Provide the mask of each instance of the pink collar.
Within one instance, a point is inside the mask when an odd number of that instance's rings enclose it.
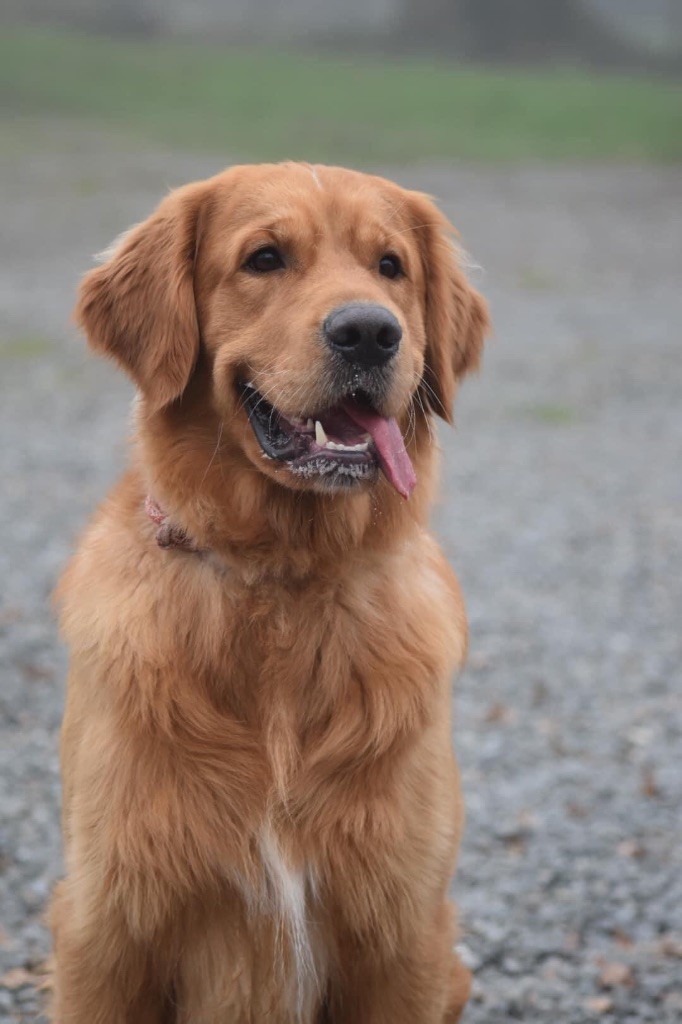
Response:
[[[156,525],[156,541],[159,547],[166,549],[171,548],[177,548],[188,552],[199,553],[203,550],[190,538],[183,528],[173,524],[169,520],[169,516],[151,496],[147,495],[145,499],[145,510],[147,515]]]

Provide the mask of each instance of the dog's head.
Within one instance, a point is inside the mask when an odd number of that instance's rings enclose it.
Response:
[[[87,274],[82,285],[76,315],[94,347],[115,358],[137,383],[151,416],[179,402],[199,368],[210,381],[210,401],[224,429],[224,439],[263,473],[292,488],[330,491],[374,484],[380,471],[407,498],[416,480],[409,452],[415,420],[434,412],[449,421],[458,378],[478,363],[488,319],[484,300],[467,284],[449,237],[450,225],[428,198],[377,177],[330,167],[287,164],[232,168],[220,176],[172,192],[149,219],[128,232],[104,264]]]

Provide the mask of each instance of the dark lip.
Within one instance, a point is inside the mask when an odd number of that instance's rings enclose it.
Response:
[[[265,456],[270,459],[286,464],[297,475],[305,479],[322,477],[329,484],[348,486],[363,480],[375,479],[380,468],[373,442],[368,441],[366,451],[355,451],[322,449],[316,442],[314,429],[307,428],[302,421],[293,421],[281,414],[249,381],[237,380],[237,390],[255,436]],[[371,407],[369,397],[362,393],[350,393],[346,398]],[[334,416],[334,406],[308,417],[314,422],[318,418],[323,424],[326,416]]]
[[[282,429],[282,419],[272,405],[266,401],[252,384],[240,381],[237,386],[242,402],[255,435],[262,449],[269,458],[285,461],[294,459],[303,452],[295,442],[295,437]]]

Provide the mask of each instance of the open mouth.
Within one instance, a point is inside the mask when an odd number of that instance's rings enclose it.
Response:
[[[300,478],[323,482],[327,487],[348,487],[361,482],[374,482],[380,470],[403,498],[408,498],[416,483],[416,477],[398,423],[394,418],[381,416],[362,394],[352,394],[327,410],[314,412],[300,420],[285,416],[266,400],[250,382],[239,382],[238,389],[255,435],[263,452],[268,458],[285,462],[292,473]]]

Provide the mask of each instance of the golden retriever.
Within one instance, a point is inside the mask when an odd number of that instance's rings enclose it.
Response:
[[[436,1024],[457,1021],[468,996],[469,974],[454,952],[455,917],[447,896],[462,827],[462,803],[451,743],[450,678],[465,656],[468,630],[458,584],[426,526],[437,471],[433,416],[449,419],[457,381],[478,362],[488,320],[485,304],[464,278],[446,220],[427,197],[373,176],[333,167],[290,164],[237,167],[170,193],[148,220],[132,229],[82,283],[76,316],[94,349],[116,360],[138,386],[132,466],[99,509],[64,576],[57,595],[71,662],[61,748],[67,877],[56,886],[50,911],[55,947],[52,1018],[60,1024]]]

